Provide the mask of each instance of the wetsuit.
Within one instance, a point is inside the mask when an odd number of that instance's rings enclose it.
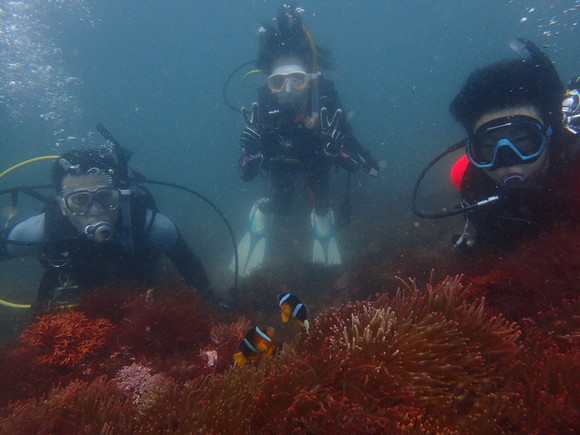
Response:
[[[302,172],[306,174],[306,187],[312,194],[317,215],[328,212],[330,191],[329,178],[330,171],[335,164],[339,164],[349,171],[354,172],[362,165],[378,167],[370,155],[355,138],[344,113],[341,121],[340,130],[344,136],[341,151],[335,156],[327,155],[322,147],[329,141],[321,132],[319,119],[312,121],[312,93],[310,93],[309,102],[302,112],[286,109],[280,105],[277,98],[267,87],[259,88],[258,102],[259,133],[261,137],[260,150],[242,148],[239,169],[242,179],[248,181],[252,179],[262,170],[269,174],[269,196],[260,207],[265,213],[279,213],[287,211],[291,205],[297,173]],[[332,82],[321,77],[318,88],[318,104],[320,108],[326,107],[331,118],[341,104]],[[251,157],[259,152],[263,155],[259,162]]]
[[[176,226],[168,217],[149,208],[139,210],[132,206],[132,230],[133,248],[129,251],[123,243],[121,225],[118,221],[116,234],[111,241],[96,243],[83,235],[78,234],[67,217],[63,215],[57,205],[48,205],[44,213],[29,218],[9,229],[4,235],[4,258],[17,258],[27,256],[35,256],[39,258],[46,271],[42,279],[38,296],[38,305],[43,307],[49,300],[58,299],[68,301],[95,287],[115,285],[128,282],[132,282],[144,286],[154,285],[160,277],[159,261],[162,254],[166,255],[173,263],[187,284],[195,288],[206,296],[211,297],[208,288],[209,280],[203,265],[184,240]]]

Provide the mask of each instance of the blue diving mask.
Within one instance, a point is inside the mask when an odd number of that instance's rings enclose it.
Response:
[[[552,126],[544,127],[537,119],[527,116],[518,115],[516,116],[504,117],[496,119],[484,124],[478,128],[474,135],[467,140],[466,149],[468,158],[476,167],[492,169],[517,165],[523,163],[531,163],[542,155],[552,134]]]

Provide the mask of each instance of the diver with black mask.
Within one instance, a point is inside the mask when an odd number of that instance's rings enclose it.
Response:
[[[85,293],[96,287],[133,283],[144,288],[156,284],[161,276],[159,260],[163,254],[170,259],[186,283],[208,299],[213,299],[208,277],[201,262],[184,240],[175,224],[166,216],[158,212],[150,192],[128,181],[126,164],[106,146],[97,149],[75,150],[64,153],[53,162],[52,181],[56,196],[46,206],[44,212],[7,228],[3,233],[1,258],[4,259],[37,256],[46,270],[39,289],[36,307],[40,309],[74,303]]]
[[[249,111],[242,109],[246,124],[241,136],[242,154],[239,161],[239,172],[242,180],[249,181],[261,173],[269,177],[269,195],[255,202],[250,213],[248,229],[241,239],[238,247],[241,275],[246,276],[262,264],[266,254],[268,229],[273,214],[288,212],[293,197],[298,173],[305,174],[307,188],[313,200],[311,223],[313,231],[312,261],[328,265],[340,264],[342,260],[335,234],[335,218],[330,202],[330,187],[329,178],[332,168],[339,166],[351,173],[361,168],[370,176],[377,176],[380,168],[370,154],[355,138],[332,82],[324,78],[319,69],[330,67],[329,53],[316,45],[302,21],[303,9],[284,4],[276,20],[259,28],[260,41],[259,56],[255,62],[258,69],[267,74],[267,85],[258,90],[258,99]]]
[[[512,249],[521,241],[535,236],[558,222],[576,222],[579,211],[580,165],[577,149],[577,140],[570,126],[574,126],[576,118],[566,112],[566,99],[563,85],[554,66],[548,57],[530,41],[519,39],[509,45],[522,57],[494,63],[472,73],[450,105],[450,111],[469,133],[465,145],[465,154],[456,162],[451,171],[452,182],[460,192],[466,223],[463,233],[454,238],[454,246],[462,251],[472,253],[479,248],[496,250]]]

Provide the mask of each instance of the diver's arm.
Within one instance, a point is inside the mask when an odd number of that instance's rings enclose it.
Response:
[[[5,259],[32,256],[38,256],[41,244],[44,240],[45,222],[45,213],[30,217],[11,228],[7,229],[3,236],[2,241],[3,247],[0,255],[0,259]]]
[[[213,294],[209,286],[209,279],[201,260],[196,256],[180,234],[174,248],[167,254],[188,285],[195,288],[205,299],[213,300]]]
[[[342,137],[342,145],[340,151],[337,156],[338,163],[345,169],[350,172],[354,172],[361,167],[366,174],[373,176],[377,176],[380,171],[380,167],[371,155],[369,151],[365,149],[355,136],[352,128],[337,92],[334,88],[333,82],[328,80],[322,82],[325,95],[322,99],[330,115],[341,109],[344,115],[340,118],[339,127]]]
[[[213,296],[209,287],[209,278],[202,263],[187,244],[174,223],[166,216],[160,213],[154,213],[150,210],[147,210],[146,222],[150,227],[148,231],[148,240],[152,247],[164,253],[172,262],[185,281],[187,285],[195,288],[205,297],[210,300]],[[151,218],[154,218],[154,222],[149,225]]]

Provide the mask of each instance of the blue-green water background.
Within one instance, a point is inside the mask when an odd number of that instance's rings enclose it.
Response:
[[[130,166],[151,178],[182,184],[206,195],[224,211],[238,236],[243,231],[251,203],[265,192],[266,180],[243,183],[236,173],[242,118],[222,102],[223,83],[236,66],[256,56],[258,47],[258,26],[276,15],[281,2],[266,0],[145,0],[53,1],[29,0],[14,2],[0,1],[0,171],[25,159],[101,142],[93,126],[102,122],[134,155]],[[332,50],[336,67],[326,74],[334,80],[360,140],[385,167],[378,180],[356,174],[353,188],[356,223],[369,231],[364,240],[373,240],[373,228],[393,228],[393,243],[414,245],[448,244],[447,232],[436,226],[450,224],[418,222],[409,211],[410,191],[414,180],[427,161],[464,134],[448,113],[448,104],[470,72],[498,59],[514,56],[507,43],[515,37],[527,37],[545,48],[566,81],[580,71],[578,57],[580,2],[571,0],[542,1],[522,0],[420,0],[404,2],[381,0],[310,0],[299,3],[305,9],[304,20],[317,44]],[[226,269],[233,251],[223,225],[209,207],[185,194],[172,190],[152,188],[163,211],[174,219],[205,264],[218,287],[230,279]],[[30,303],[41,272],[34,262],[14,260],[0,265],[0,297]],[[47,182],[48,162],[30,165],[0,180],[0,189],[23,183]],[[455,202],[446,176],[447,166],[436,169],[427,184],[437,205]],[[228,99],[241,106],[242,74],[237,74],[228,89]],[[365,255],[365,243],[349,250],[346,260],[352,262]],[[19,212],[24,215],[40,211],[39,203],[24,201]],[[248,104],[262,75],[248,80]],[[433,238],[412,238],[415,229],[433,230]],[[3,220],[9,198],[0,198]],[[342,178],[335,177],[334,189],[340,193]],[[306,210],[308,205],[297,205],[298,210]]]

